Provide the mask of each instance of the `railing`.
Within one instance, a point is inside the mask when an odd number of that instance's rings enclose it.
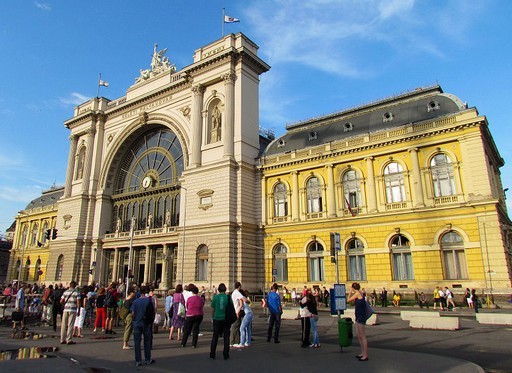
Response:
[[[278,223],[287,222],[288,220],[288,216],[281,216],[277,217],[274,217],[273,219],[273,223]]]
[[[407,208],[407,202],[399,202],[395,203],[387,203],[385,206],[385,207],[387,211],[398,210]]]
[[[455,203],[458,202],[458,196],[443,196],[441,197],[436,197],[434,198],[434,202],[436,205],[445,204]]]
[[[325,214],[324,212],[316,212],[314,213],[310,213],[306,214],[307,219],[316,219],[323,218]]]

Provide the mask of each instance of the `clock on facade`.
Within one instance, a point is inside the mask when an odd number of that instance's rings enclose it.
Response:
[[[150,176],[146,176],[142,181],[142,187],[146,189],[150,187],[151,186],[153,181],[151,177]]]

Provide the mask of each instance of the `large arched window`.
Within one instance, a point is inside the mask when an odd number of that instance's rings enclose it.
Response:
[[[307,209],[308,214],[318,213],[322,211],[322,187],[320,181],[317,177],[311,177],[307,182],[306,187]]]
[[[206,245],[202,245],[198,247],[197,252],[196,260],[197,264],[197,281],[207,281],[208,277],[208,248]]]
[[[35,268],[34,271],[34,280],[35,282],[39,281],[39,280],[41,273],[41,259],[38,259],[36,262]]]
[[[30,269],[31,262],[30,259],[27,259],[25,264],[24,271],[22,279],[24,281],[28,281]]]
[[[21,269],[21,261],[18,259],[16,262],[13,275],[12,278],[16,278],[17,279],[19,275],[19,273]]]
[[[177,224],[178,209],[176,211],[176,203],[171,203],[179,194],[179,179],[184,169],[184,160],[182,148],[178,138],[171,130],[161,127],[155,127],[135,139],[127,149],[119,164],[114,184],[114,191],[112,198],[114,202],[113,213],[112,231],[116,231],[118,218],[120,221],[119,227],[124,231],[129,231],[132,217],[136,218],[136,229],[160,228]]]
[[[384,178],[386,193],[386,199],[387,203],[403,202],[406,201],[406,195],[405,191],[403,169],[401,165],[395,162],[391,162],[385,167],[384,172]]]
[[[273,192],[274,200],[274,217],[285,217],[288,215],[288,211],[287,190],[286,185],[280,181],[274,188],[274,194]]]
[[[364,246],[361,240],[354,238],[347,242],[348,269],[349,267],[349,280],[354,281],[366,281],[366,267],[364,251]]]
[[[24,225],[22,233],[21,247],[25,247],[27,243],[28,233],[28,225]]]
[[[446,279],[468,279],[467,265],[465,256],[464,243],[463,238],[455,231],[450,231],[441,236],[441,248],[443,257],[444,271]]]
[[[60,281],[62,280],[64,261],[64,255],[61,254],[58,258],[57,263],[55,277],[55,281]]]
[[[403,235],[399,234],[390,239],[390,247],[393,265],[393,280],[414,280],[414,275],[412,258],[409,240]]]
[[[443,153],[439,153],[433,157],[430,164],[431,168],[431,173],[435,197],[451,196],[457,194],[455,186],[453,167],[451,160],[447,155]]]
[[[287,252],[287,248],[282,244],[278,244],[273,251],[273,261],[274,261],[273,265],[274,281],[281,282],[288,282],[288,267]]]
[[[31,245],[35,245],[37,241],[38,229],[38,225],[39,224],[35,223],[32,228],[31,235],[30,243]]]
[[[309,266],[308,270],[309,276],[309,281],[313,282],[325,280],[324,267],[324,248],[319,242],[315,240],[308,245],[308,260]]]
[[[343,203],[348,212],[354,215],[360,205],[360,180],[358,176],[356,171],[350,170],[343,174],[342,180],[343,184],[344,201]]]
[[[46,220],[43,225],[41,240],[41,241],[43,245],[46,241],[46,236],[45,232],[49,229],[49,224]]]

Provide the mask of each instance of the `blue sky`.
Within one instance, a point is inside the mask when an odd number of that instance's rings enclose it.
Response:
[[[179,69],[192,63],[193,51],[221,37],[221,10],[226,7],[226,14],[240,19],[241,23],[225,24],[225,33],[243,32],[260,46],[259,55],[271,66],[271,70],[262,76],[260,87],[260,125],[282,135],[287,124],[371,102],[424,86],[439,83],[445,92],[454,94],[486,116],[500,153],[507,163],[502,169],[503,188],[512,187],[511,152],[508,124],[511,106],[512,2],[507,0],[452,0],[438,1],[392,0],[279,0],[230,1],[210,0],[108,0],[71,1],[67,0],[2,0],[0,6],[0,127],[2,139],[0,149],[0,234],[9,227],[18,211],[54,184],[64,185],[69,146],[69,133],[62,123],[72,117],[75,106],[96,95],[98,73],[111,85],[101,89],[100,95],[113,99],[123,96],[142,68],[148,68],[154,43],[168,49],[167,54]],[[511,208],[512,195],[508,201]]]

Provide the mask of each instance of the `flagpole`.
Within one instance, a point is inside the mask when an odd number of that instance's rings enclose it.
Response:
[[[98,98],[99,97],[99,93],[101,78],[101,73],[99,73],[99,77],[97,87],[97,93],[96,97]]]
[[[224,35],[224,25],[225,21],[224,23],[225,17],[225,8],[222,8],[222,33],[221,37],[225,36]]]

